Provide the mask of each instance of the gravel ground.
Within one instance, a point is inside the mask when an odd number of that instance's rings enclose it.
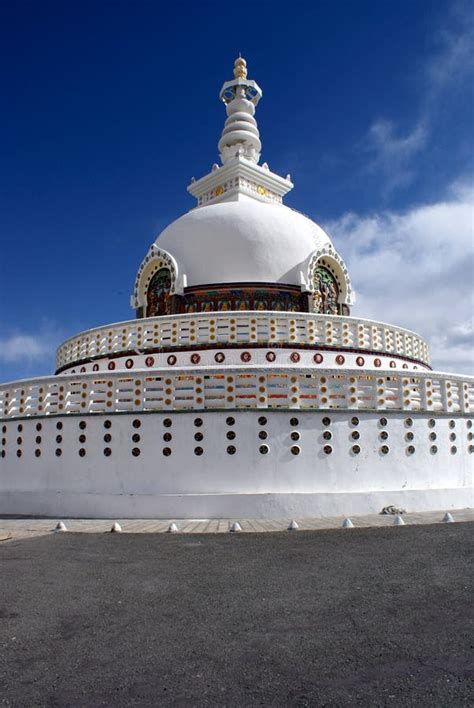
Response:
[[[266,534],[187,535],[143,534],[56,534],[0,544],[0,706],[257,706],[472,706],[472,576],[470,565],[472,523]]]

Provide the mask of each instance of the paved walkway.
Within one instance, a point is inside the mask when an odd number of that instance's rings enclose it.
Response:
[[[176,523],[179,533],[191,534],[218,533],[228,533],[235,520],[240,524],[242,532],[271,532],[288,530],[291,518],[270,520],[252,519],[171,519],[163,520],[141,519],[62,519],[68,531],[76,533],[98,533],[109,532],[115,521],[120,525],[123,533],[162,533],[167,532],[171,523]],[[12,518],[0,517],[0,541],[40,536],[49,534],[55,530],[58,519],[30,518]],[[315,518],[295,519],[300,530],[312,530],[333,529],[341,527],[344,517],[328,517],[324,518]],[[371,527],[384,527],[393,525],[395,516],[389,515],[374,514],[351,517],[354,527],[366,528]],[[446,512],[440,510],[435,512],[403,513],[404,524],[411,525],[441,523]],[[474,521],[474,509],[463,509],[459,510],[449,510],[455,522],[466,521]]]

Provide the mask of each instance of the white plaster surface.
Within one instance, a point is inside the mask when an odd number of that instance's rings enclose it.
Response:
[[[169,252],[176,258],[180,271],[186,274],[188,287],[211,283],[246,282],[258,282],[300,285],[300,272],[307,273],[309,261],[313,252],[331,243],[327,234],[315,223],[303,215],[283,205],[268,204],[249,199],[248,201],[228,202],[202,207],[192,210],[169,225],[156,240],[157,246]]]
[[[7,421],[5,455],[0,464],[0,514],[141,518],[198,517],[216,518],[238,516],[257,518],[345,515],[375,513],[390,504],[412,511],[473,506],[472,476],[474,459],[467,417],[395,412],[346,414],[342,411],[251,411],[167,413],[43,417],[40,434],[37,430],[38,418]],[[269,447],[267,455],[259,451],[263,444]],[[107,446],[113,452],[108,457],[102,452]],[[353,445],[360,446],[360,454],[353,453]],[[228,454],[228,446],[235,446],[235,454]],[[198,446],[204,451],[200,456],[194,453]],[[264,440],[258,436],[263,430],[268,434]],[[165,448],[172,450],[169,456],[162,454]],[[133,449],[141,450],[137,457],[132,454]],[[164,426],[164,420],[171,420],[171,426]],[[104,435],[111,435],[111,441],[104,441]],[[389,453],[381,453],[385,444]],[[112,427],[103,426],[110,419]],[[331,455],[324,451],[330,445]],[[429,438],[434,432],[436,441]]]

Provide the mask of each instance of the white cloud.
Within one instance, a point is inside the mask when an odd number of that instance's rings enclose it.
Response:
[[[36,335],[26,334],[14,334],[0,340],[0,361],[8,363],[31,361],[36,360],[40,360],[51,356],[51,351],[55,349],[51,336],[43,334]]]
[[[427,126],[422,122],[418,123],[411,131],[404,135],[397,135],[395,125],[391,121],[379,119],[370,126],[366,141],[366,146],[370,155],[367,169],[372,172],[382,172],[385,176],[385,190],[389,192],[398,187],[409,184],[414,174],[410,166],[413,158],[424,148],[427,140]]]
[[[461,181],[451,187],[445,201],[415,207],[403,213],[385,211],[365,218],[351,212],[326,225],[346,260],[357,295],[357,303],[352,313],[356,316],[381,320],[414,330],[427,338],[431,346],[433,366],[439,370],[474,373],[474,330],[472,318],[474,270],[473,231],[474,202],[472,189]]]

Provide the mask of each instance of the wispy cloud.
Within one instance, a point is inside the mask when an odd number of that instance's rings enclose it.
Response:
[[[43,335],[19,334],[15,334],[0,340],[0,361],[11,363],[16,362],[31,361],[41,359],[50,355],[51,349],[51,343],[48,338]]]
[[[417,158],[433,139],[434,126],[440,105],[445,104],[455,92],[464,89],[472,99],[472,81],[474,73],[474,44],[473,40],[474,16],[471,3],[458,2],[451,7],[449,16],[445,18],[442,28],[432,38],[435,49],[418,71],[414,70],[419,88],[419,103],[416,117],[408,129],[403,129],[391,118],[380,116],[373,121],[362,141],[362,153],[368,156],[362,171],[380,175],[382,191],[387,197],[396,189],[409,185],[417,175]]]
[[[365,143],[369,154],[369,160],[366,169],[371,172],[383,173],[385,177],[384,190],[389,193],[398,187],[410,184],[414,173],[413,166],[413,159],[425,146],[428,135],[427,125],[423,122],[419,122],[407,134],[397,134],[397,129],[392,121],[379,119],[370,126]]]
[[[473,229],[474,202],[472,184],[459,181],[451,186],[444,201],[418,206],[402,213],[385,211],[366,218],[350,212],[326,226],[345,257],[357,292],[357,305],[353,314],[385,321],[412,329],[425,336],[431,345],[433,364],[438,369],[472,373],[474,369],[474,330],[472,318],[472,287],[474,276]]]

